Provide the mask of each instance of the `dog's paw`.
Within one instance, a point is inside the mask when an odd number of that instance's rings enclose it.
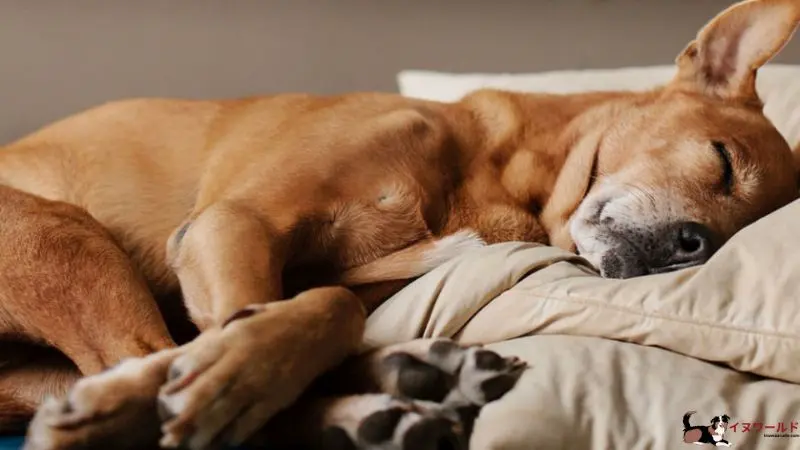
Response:
[[[172,363],[168,373],[168,381],[160,390],[158,396],[158,410],[162,423],[162,437],[159,445],[168,448],[183,447],[193,449],[205,449],[218,447],[235,439],[237,424],[243,420],[250,422],[265,420],[269,417],[268,413],[261,414],[263,400],[259,395],[276,377],[269,356],[263,355],[250,345],[252,341],[227,329],[205,331],[192,344],[191,348]],[[265,384],[260,386],[248,377],[248,368],[263,369],[260,377]],[[242,314],[237,320],[249,315]]]
[[[156,396],[159,388],[164,382],[169,361],[177,354],[176,350],[168,350],[144,358],[127,360],[102,373],[79,380],[63,399],[48,398],[39,408],[28,429],[24,450],[56,450],[102,448],[139,448],[144,445],[158,443],[159,424],[156,417]]]
[[[397,399],[387,394],[367,394],[336,399],[325,407],[322,431],[316,435],[310,447],[314,449],[327,450],[459,450],[468,448],[468,437],[457,413],[438,404],[429,402]]]
[[[314,400],[314,396],[298,403],[271,421],[257,443],[279,443],[285,446],[326,450],[459,450],[468,448],[474,422],[484,406],[500,398],[512,389],[527,366],[515,357],[504,358],[496,353],[476,346],[466,347],[445,339],[419,340],[380,349],[350,361],[333,380],[324,378],[320,380],[322,390],[332,382],[369,378],[368,384],[337,386],[327,392],[365,392],[369,393]]]
[[[500,398],[513,388],[528,365],[515,357],[503,357],[496,353],[478,346],[461,346],[448,339],[428,339],[414,341],[383,348],[371,356],[372,361],[371,366],[377,377],[380,390],[398,397],[436,402],[453,408],[471,405],[477,407],[481,407]]]
[[[163,435],[160,444],[164,447],[185,447],[195,450],[241,445],[278,412],[290,406],[317,377],[345,358],[351,347],[355,348],[360,337],[354,334],[346,339],[341,334],[332,340],[326,337],[331,329],[321,329],[342,322],[324,315],[326,310],[317,307],[309,313],[309,307],[290,303],[301,299],[251,306],[237,313],[221,328],[204,332],[189,345],[186,351],[171,364],[168,383],[161,388],[158,399]],[[351,325],[338,325],[331,332],[340,333]],[[319,328],[309,329],[316,324]]]

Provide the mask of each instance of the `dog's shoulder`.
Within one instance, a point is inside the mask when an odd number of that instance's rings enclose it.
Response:
[[[493,89],[480,89],[467,95],[459,102],[459,106],[464,109],[474,118],[481,129],[482,134],[486,135],[486,141],[489,146],[499,145],[519,135],[525,121],[525,112],[520,100],[520,94],[512,92]]]

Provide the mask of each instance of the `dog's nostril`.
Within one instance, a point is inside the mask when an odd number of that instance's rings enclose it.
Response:
[[[678,222],[661,229],[658,235],[664,237],[655,243],[652,253],[648,253],[649,260],[648,273],[662,273],[689,267],[705,263],[714,253],[713,239],[711,230],[704,225],[694,222]],[[648,248],[643,243],[642,248]]]
[[[677,234],[678,252],[684,256],[695,256],[699,258],[705,258],[710,256],[710,232],[707,227],[695,222],[686,222],[679,225]]]
[[[679,243],[681,248],[684,252],[691,253],[697,252],[703,246],[700,240],[697,236],[681,231],[679,238]]]

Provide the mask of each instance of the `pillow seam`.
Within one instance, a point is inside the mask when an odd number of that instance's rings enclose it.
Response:
[[[757,330],[709,322],[701,322],[678,317],[655,313],[639,311],[631,308],[618,305],[611,304],[587,297],[579,297],[568,295],[564,296],[558,295],[537,293],[526,288],[527,294],[545,300],[553,300],[579,304],[596,307],[607,308],[634,315],[637,315],[653,319],[676,322],[715,329],[730,331],[767,338],[774,338],[800,342],[800,336],[791,335],[780,332]]]

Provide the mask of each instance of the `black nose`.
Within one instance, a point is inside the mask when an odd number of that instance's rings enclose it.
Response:
[[[667,251],[663,260],[653,268],[655,272],[659,272],[697,265],[706,262],[714,252],[712,245],[712,234],[708,227],[695,222],[681,222],[670,226],[664,241]]]

